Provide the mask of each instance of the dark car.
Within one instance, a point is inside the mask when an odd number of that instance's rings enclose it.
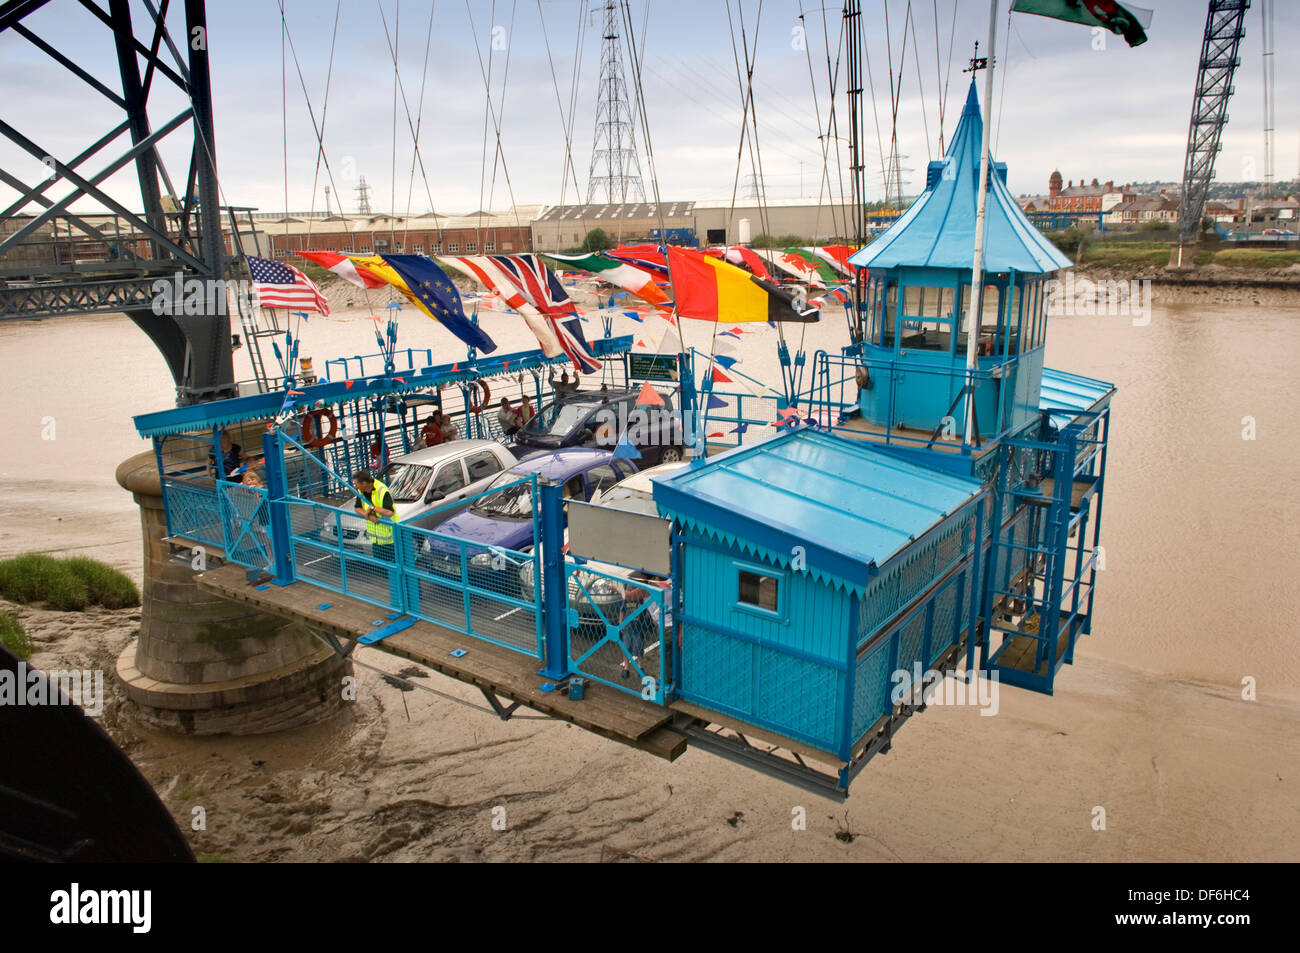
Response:
[[[539,478],[564,485],[564,498],[586,500],[639,470],[632,461],[614,459],[611,452],[584,448],[569,448],[534,454],[498,476],[484,494],[466,509],[436,527],[437,534],[463,541],[470,584],[512,596],[519,594],[518,567],[513,565],[512,553],[529,553],[533,548],[534,528],[533,499],[529,482],[519,483],[536,473]],[[436,537],[425,538],[416,557],[418,567],[438,575],[459,579],[461,575],[461,543]]]
[[[521,458],[538,450],[552,450],[567,447],[591,447],[612,450],[624,434],[641,455],[639,462],[642,467],[682,460],[684,456],[683,432],[679,415],[673,408],[672,393],[659,393],[663,406],[638,406],[641,388],[596,391],[580,391],[558,395],[523,428],[516,432],[513,452]]]

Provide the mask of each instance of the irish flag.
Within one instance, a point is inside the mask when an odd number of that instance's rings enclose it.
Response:
[[[1114,0],[1013,0],[1011,11],[1033,14],[1094,27],[1101,27],[1123,37],[1131,48],[1147,41],[1146,29],[1150,26],[1152,11],[1142,8],[1122,5]]]
[[[381,288],[386,282],[375,274],[359,270],[351,259],[339,253],[328,251],[297,251],[295,254],[333,272],[353,284],[365,288]]]
[[[650,304],[666,307],[669,299],[655,284],[652,276],[644,270],[599,253],[577,255],[549,254],[544,256],[568,267],[588,272],[605,281],[620,287]]]

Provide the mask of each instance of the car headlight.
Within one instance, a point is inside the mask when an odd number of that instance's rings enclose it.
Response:
[[[489,569],[492,565],[492,556],[488,553],[480,553],[473,556],[469,559],[469,565],[474,568],[479,569]]]

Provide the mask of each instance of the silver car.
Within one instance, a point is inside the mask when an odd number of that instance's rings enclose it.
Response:
[[[439,509],[441,518],[457,512],[455,504],[473,497],[484,491],[500,472],[516,464],[517,460],[504,445],[493,441],[477,439],[462,439],[448,442],[393,458],[378,479],[389,487],[400,522],[408,523]],[[358,516],[345,515],[338,518],[345,545],[367,546],[370,542],[365,532],[365,520]],[[334,506],[351,511],[357,499],[354,493],[331,500]],[[332,542],[335,537],[336,519],[327,517],[322,528],[324,538]]]

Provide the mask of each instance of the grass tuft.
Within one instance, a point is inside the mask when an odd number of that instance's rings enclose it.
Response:
[[[140,594],[134,583],[122,573],[100,562],[83,557],[59,559],[43,554],[28,553],[0,561],[0,596],[19,604],[45,603],[48,608],[63,611],[81,611],[91,604],[113,609],[140,606]]]
[[[18,617],[11,612],[0,610],[0,642],[17,656],[20,660],[25,661],[30,658],[34,650],[34,644],[26,633]]]

